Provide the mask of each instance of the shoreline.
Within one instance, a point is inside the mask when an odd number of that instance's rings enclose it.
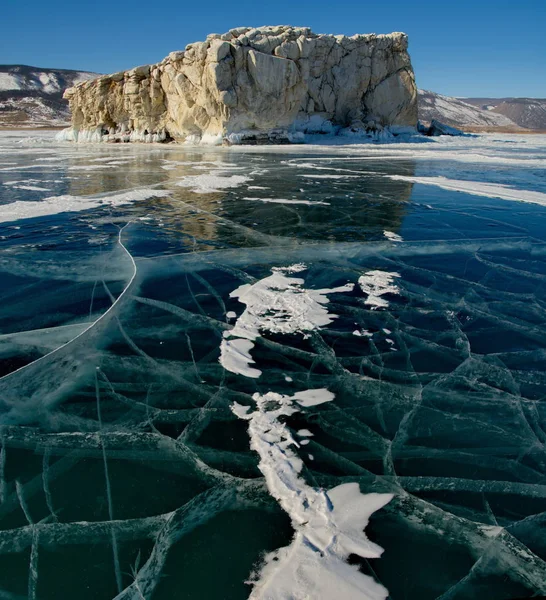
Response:
[[[5,126],[0,125],[0,131],[59,131],[66,128],[66,125],[60,126],[50,125],[30,127]]]
[[[506,134],[520,134],[527,135],[546,134],[546,129],[519,129],[508,127],[488,127],[484,128],[467,126],[468,127],[459,127],[457,128],[466,133],[473,133],[477,134],[482,133],[488,133],[497,134],[501,133]]]
[[[510,134],[533,135],[542,135],[546,134],[546,129],[518,129],[507,127],[489,127],[485,128],[477,127],[464,127],[458,126],[457,128],[465,133],[482,134]],[[57,126],[55,125],[49,125],[30,127],[4,126],[0,125],[0,131],[60,131],[70,126],[68,125]]]

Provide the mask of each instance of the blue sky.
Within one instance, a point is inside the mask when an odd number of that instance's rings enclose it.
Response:
[[[171,51],[181,49],[188,43],[204,39],[207,33],[220,33],[241,25],[285,24],[309,26],[317,33],[387,33],[391,31],[404,31],[409,35],[411,55],[419,87],[450,95],[463,96],[519,96],[546,97],[546,0],[449,0],[339,0],[297,0],[291,1],[209,0],[201,1],[103,0],[72,2],[57,0],[3,0],[0,16],[0,64],[27,64],[44,67],[70,68],[100,72],[112,72],[160,60]]]

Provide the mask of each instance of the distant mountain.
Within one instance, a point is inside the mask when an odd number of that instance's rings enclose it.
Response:
[[[546,99],[524,98],[466,98],[464,101],[488,112],[504,115],[518,125],[529,129],[546,131]]]
[[[419,120],[428,123],[434,118],[448,125],[468,131],[498,131],[513,132],[546,131],[546,99],[522,98],[458,98],[441,95],[427,90],[419,90],[418,103]]]
[[[98,74],[89,72],[59,69],[41,68],[23,65],[0,65],[0,127],[20,127],[29,128],[49,126],[62,126],[68,124],[70,120],[70,115],[67,102],[63,100],[62,95],[65,89],[85,80],[96,78]]]
[[[450,126],[467,130],[479,131],[490,130],[517,130],[521,128],[507,116],[472,104],[466,100],[442,95],[426,90],[418,90],[418,112],[420,121],[427,123],[435,119]]]

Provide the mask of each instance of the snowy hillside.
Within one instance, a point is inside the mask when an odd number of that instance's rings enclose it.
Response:
[[[60,69],[45,69],[22,65],[0,65],[0,127],[19,127],[62,126],[68,123],[70,119],[67,102],[61,98],[64,90],[82,81],[96,77],[97,73]]]
[[[425,90],[419,90],[418,105],[419,119],[424,122],[430,122],[433,118],[448,125],[461,128],[484,129],[504,128],[516,130],[520,127],[505,115],[473,105],[461,99],[438,94]]]
[[[97,77],[96,73],[57,69],[44,69],[20,65],[0,65],[0,92],[19,91],[33,91],[50,95],[53,94],[62,94],[65,89],[83,81]]]
[[[539,130],[546,131],[546,99],[526,98],[467,98],[465,102],[497,114],[501,114],[507,117],[520,126],[534,130]]]

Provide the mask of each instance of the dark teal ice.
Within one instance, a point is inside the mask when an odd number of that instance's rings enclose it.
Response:
[[[250,445],[246,422],[232,413],[231,404],[253,405],[252,395],[326,388],[336,395],[332,402],[306,408],[285,421],[290,430],[314,433],[297,452],[304,464],[302,476],[311,487],[330,489],[344,482],[357,482],[362,492],[394,493],[393,500],[373,515],[365,534],[385,549],[381,559],[350,561],[388,588],[391,600],[504,600],[546,596],[546,136],[493,136],[381,145],[210,148],[167,145],[75,145],[55,143],[50,133],[2,133],[0,140],[0,600],[42,600],[243,600],[251,594],[250,580],[266,553],[289,544],[294,533],[290,520],[269,493]],[[305,287],[317,290],[355,284],[352,291],[329,294],[328,311],[338,318],[305,336],[263,332],[251,353],[262,375],[253,379],[225,370],[219,361],[221,340],[245,308],[230,292],[268,277],[273,268],[305,263]],[[373,270],[396,274],[396,293],[383,294],[384,305],[375,305],[357,281]],[[2,216],[14,210],[26,218],[8,220]]]

